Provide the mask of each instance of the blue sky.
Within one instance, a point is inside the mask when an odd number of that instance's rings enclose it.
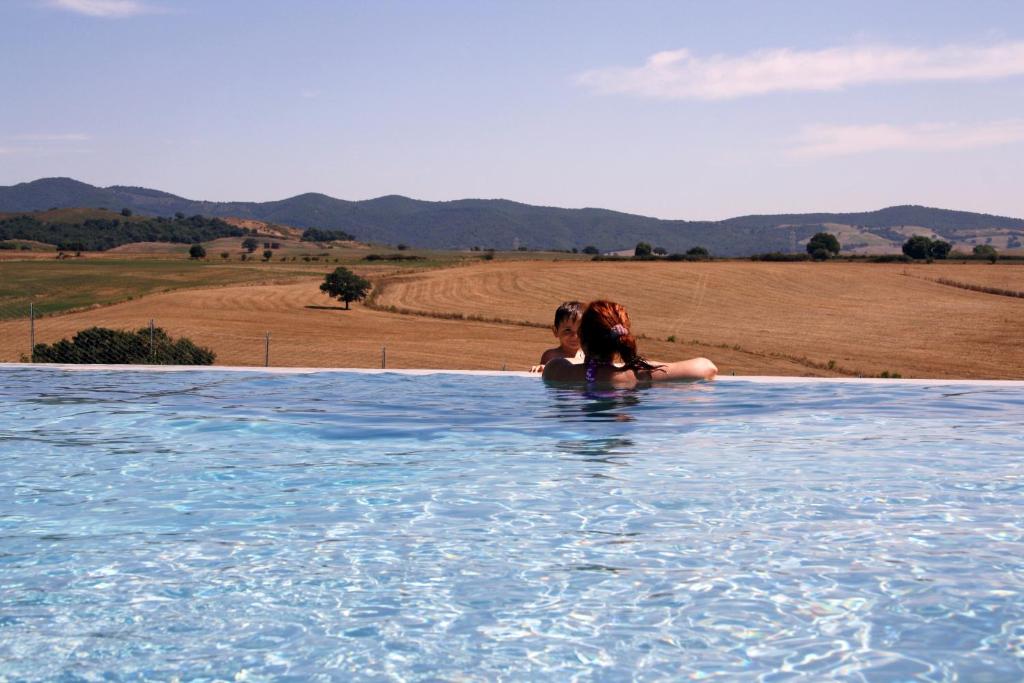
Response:
[[[49,176],[70,176],[97,185],[136,184],[209,200],[273,200],[312,190],[351,200],[396,193],[431,200],[489,196],[566,207],[597,206],[667,218],[712,219],[750,213],[866,210],[905,202],[1024,217],[1024,2],[610,2],[143,0],[3,0],[0,11],[0,185]]]

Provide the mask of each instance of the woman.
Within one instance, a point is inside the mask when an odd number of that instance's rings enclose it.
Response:
[[[618,303],[600,300],[590,303],[581,318],[579,329],[580,344],[585,356],[584,364],[574,364],[564,358],[554,359],[543,368],[543,379],[552,381],[597,383],[621,386],[633,386],[642,383],[676,380],[714,379],[718,369],[709,359],[701,358],[663,364],[652,363],[639,355],[626,309]]]

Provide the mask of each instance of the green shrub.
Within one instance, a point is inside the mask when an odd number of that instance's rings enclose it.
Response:
[[[153,328],[151,345],[151,329],[143,328],[133,332],[96,327],[77,332],[71,340],[63,339],[53,344],[37,344],[33,349],[33,361],[42,363],[103,364],[162,364],[185,365],[211,365],[216,357],[212,350],[198,346],[186,338],[173,339],[161,328]]]

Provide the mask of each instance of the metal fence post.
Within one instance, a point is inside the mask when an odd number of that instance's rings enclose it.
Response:
[[[264,366],[269,368],[269,358],[270,344],[271,334],[268,330],[265,335],[265,353]]]
[[[153,318],[149,322],[150,351],[150,362],[152,365],[155,361],[155,328]]]
[[[387,355],[386,346],[382,346],[381,368],[386,370]]]
[[[34,362],[35,333],[34,316],[34,303],[30,303],[30,362]]]

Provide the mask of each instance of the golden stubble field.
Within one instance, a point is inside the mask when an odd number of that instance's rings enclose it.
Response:
[[[416,310],[436,316],[480,316],[547,325],[556,304],[563,299],[609,297],[629,306],[644,354],[661,361],[701,355],[713,358],[723,373],[834,376],[897,372],[907,377],[1024,378],[1024,300],[968,291],[932,282],[939,278],[1024,291],[1024,266],[943,264],[922,265],[717,262],[708,263],[494,262],[402,275],[380,275],[377,305]],[[155,294],[124,303],[37,320],[38,342],[51,342],[93,325],[130,329],[146,326],[151,318],[174,336],[186,336],[217,351],[219,365],[263,365],[264,333],[271,332],[270,365],[301,367],[380,367],[381,346],[387,346],[389,368],[526,369],[553,340],[549,332],[538,327],[401,314],[354,305],[350,312],[318,292],[319,277],[284,284],[227,286]],[[17,361],[28,349],[27,320],[0,322],[0,361]]]
[[[936,283],[937,278],[1024,291],[1024,265],[958,264],[758,263],[737,261],[702,263],[579,263],[487,264],[447,271],[435,271],[391,279],[378,299],[380,305],[437,313],[458,313],[546,323],[560,299],[613,298],[629,307],[635,332],[664,340],[673,336],[682,344],[649,352],[664,360],[698,353],[712,358],[728,371],[730,364],[720,362],[726,349],[744,353],[753,364],[742,363],[744,373],[764,374],[776,371],[767,362],[784,358],[799,362],[803,372],[818,374],[878,375],[887,372],[913,377],[1024,378],[1024,300],[969,291]]]

